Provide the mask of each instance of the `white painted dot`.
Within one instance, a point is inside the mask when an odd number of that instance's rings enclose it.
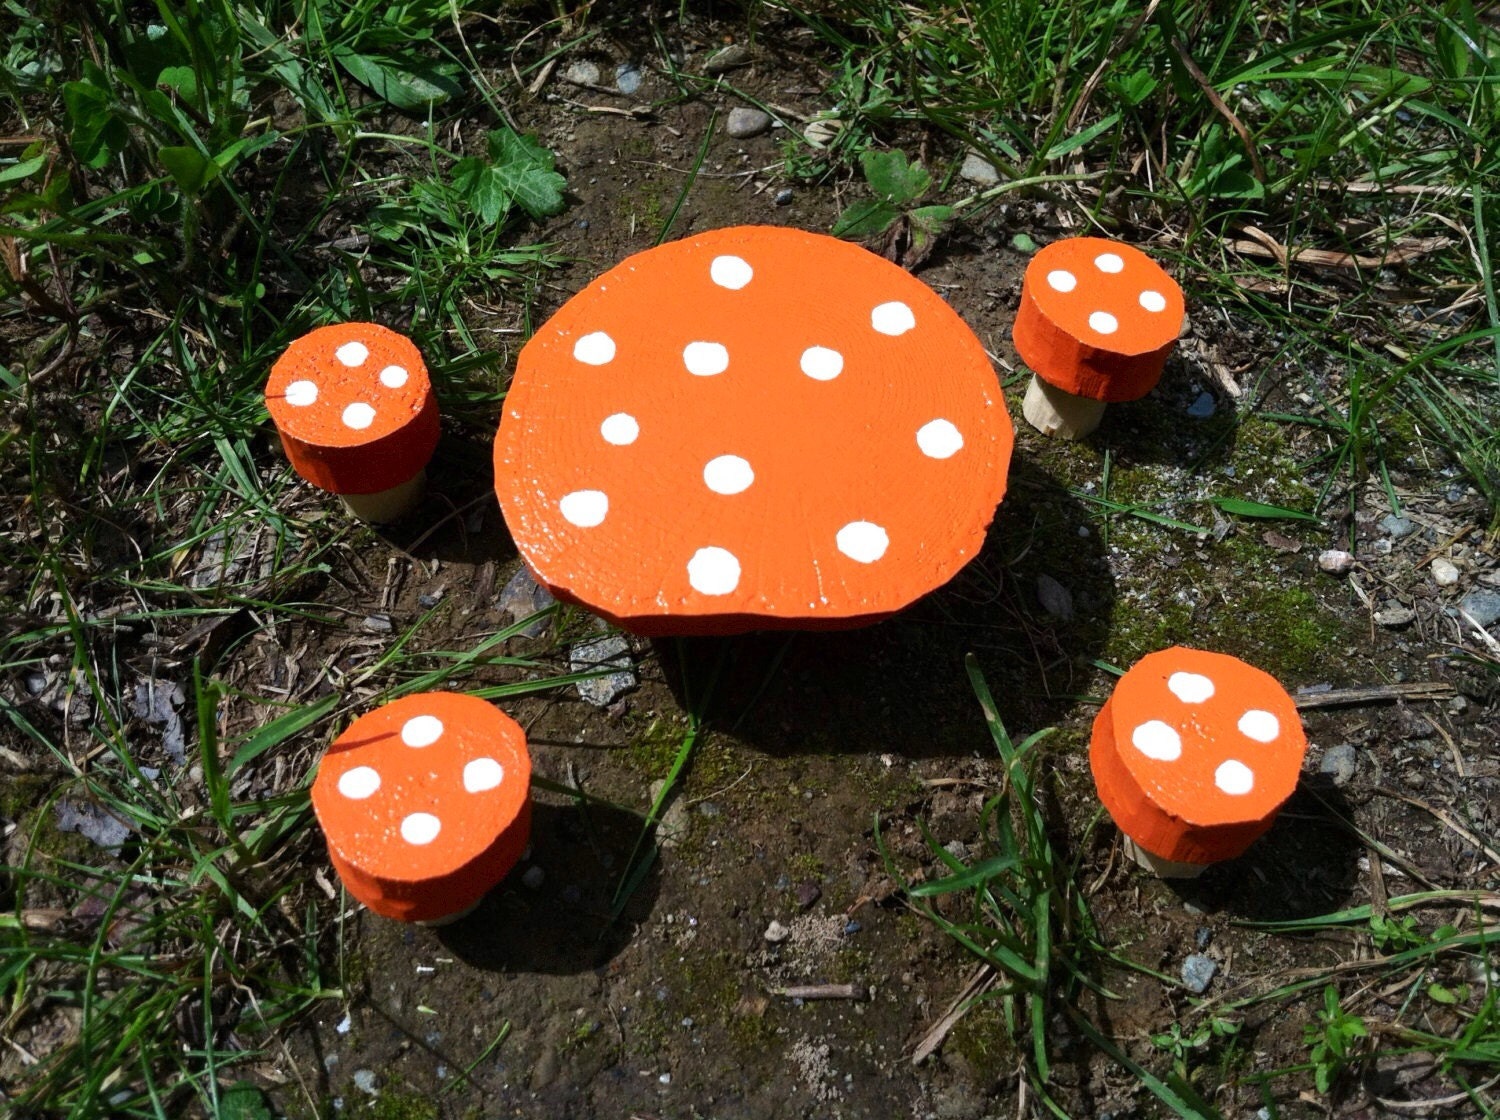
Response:
[[[444,725],[437,717],[429,715],[420,715],[407,720],[402,727],[401,738],[405,745],[416,748],[423,748],[431,745],[440,738],[444,730]]]
[[[877,524],[865,521],[857,521],[844,525],[836,535],[837,548],[845,555],[861,563],[873,563],[883,557],[889,546],[889,538],[885,529]]]
[[[372,424],[376,414],[374,408],[367,403],[355,402],[347,406],[342,413],[342,422],[351,429],[360,430],[366,429]]]
[[[741,575],[741,567],[737,558],[727,550],[719,547],[709,546],[698,550],[687,564],[690,585],[700,593],[713,596],[728,594],[736,589]]]
[[[1278,737],[1280,728],[1278,718],[1271,713],[1263,710],[1247,710],[1238,722],[1239,731],[1248,737],[1261,743],[1270,743]]]
[[[1142,307],[1149,312],[1158,313],[1166,309],[1167,302],[1165,297],[1162,293],[1152,290],[1143,290],[1139,297],[1139,302]]]
[[[504,769],[498,761],[487,757],[481,757],[466,764],[463,774],[463,781],[466,791],[473,793],[482,792],[499,787],[504,778]]]
[[[335,355],[339,362],[348,367],[352,368],[360,366],[368,359],[369,353],[368,348],[363,344],[357,341],[352,341],[341,345],[335,350]]]
[[[963,446],[963,438],[956,426],[946,419],[935,419],[922,426],[918,431],[916,436],[919,447],[925,455],[938,459],[946,459],[957,453]]]
[[[1243,795],[1250,792],[1254,785],[1254,775],[1250,768],[1240,761],[1231,759],[1220,764],[1215,771],[1215,785],[1224,792],[1231,795]]]
[[[801,356],[800,367],[803,373],[816,380],[827,381],[834,379],[842,372],[844,360],[841,354],[834,350],[819,346],[814,346],[805,350]]]
[[[369,766],[357,766],[340,775],[337,785],[339,792],[349,799],[362,800],[371,796],[380,788],[381,782],[378,772]]]
[[[1052,289],[1061,293],[1067,293],[1073,291],[1077,284],[1077,280],[1074,274],[1068,270],[1058,269],[1049,272],[1047,276],[1047,282]]]
[[[400,826],[402,837],[409,843],[416,846],[426,845],[434,840],[440,832],[441,824],[438,818],[432,814],[419,812],[411,814],[404,818]]]
[[[744,288],[753,278],[753,269],[744,259],[733,255],[720,255],[712,261],[710,271],[712,281],[721,287],[736,290]]]
[[[1096,311],[1089,315],[1089,325],[1096,332],[1102,334],[1113,334],[1118,328],[1118,320],[1108,312]]]
[[[899,301],[891,301],[876,306],[871,312],[871,325],[877,332],[891,336],[898,336],[915,328],[915,317],[909,306]]]
[[[610,415],[601,423],[600,432],[605,441],[615,446],[624,446],[632,444],[639,437],[639,424],[633,416],[623,412]]]
[[[574,525],[583,528],[592,528],[602,523],[608,513],[608,499],[606,494],[597,490],[582,490],[567,494],[559,502],[559,509],[565,519]]]
[[[405,368],[394,364],[386,367],[379,372],[379,381],[388,388],[399,388],[405,385],[409,378],[409,373]]]
[[[573,353],[575,359],[586,364],[597,366],[606,364],[613,360],[616,354],[616,343],[606,332],[592,332],[580,338],[575,342]]]
[[[1151,720],[1136,727],[1132,733],[1132,745],[1149,758],[1160,761],[1173,761],[1180,757],[1182,748],[1181,739],[1176,730],[1164,722],[1157,720]]]
[[[721,455],[708,462],[703,471],[704,482],[710,490],[722,495],[732,495],[740,493],[747,489],[754,480],[754,474],[750,464],[744,458],[733,455]]]
[[[318,396],[318,388],[314,382],[307,380],[296,380],[287,386],[284,393],[284,398],[287,404],[298,407],[302,407],[314,404]]]
[[[683,353],[684,364],[690,373],[699,376],[712,376],[726,371],[729,361],[728,350],[720,343],[696,341],[685,346]]]
[[[1210,678],[1199,674],[1184,672],[1175,672],[1169,678],[1167,684],[1169,689],[1177,698],[1185,703],[1201,703],[1214,695],[1215,687]]]
[[[1120,273],[1124,267],[1124,260],[1116,253],[1104,253],[1095,258],[1095,266],[1102,271],[1108,273]]]

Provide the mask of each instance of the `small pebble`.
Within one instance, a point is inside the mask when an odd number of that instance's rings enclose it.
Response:
[[[1398,539],[1409,535],[1416,530],[1417,526],[1412,520],[1389,513],[1378,522],[1378,527],[1383,531],[1393,537]]]
[[[373,1095],[377,1093],[375,1072],[368,1069],[360,1069],[353,1072],[352,1081],[357,1088],[368,1094]]]
[[[1211,941],[1213,936],[1213,932],[1209,927],[1203,926],[1199,926],[1195,931],[1195,943],[1200,950],[1207,948]]]
[[[1445,494],[1446,500],[1450,503],[1458,503],[1463,499],[1464,495],[1462,488],[1457,486],[1453,486],[1448,488]]]
[[[1355,561],[1354,556],[1348,552],[1340,550],[1325,550],[1318,555],[1318,564],[1321,570],[1328,573],[1338,575],[1346,574],[1353,568]]]
[[[1488,589],[1478,589],[1465,595],[1459,604],[1460,609],[1471,617],[1477,625],[1487,628],[1500,620],[1500,592]]]
[[[799,909],[806,910],[816,903],[821,896],[821,889],[817,884],[811,881],[805,881],[797,885],[795,893],[795,899]]]
[[[1037,593],[1039,603],[1048,614],[1062,621],[1071,621],[1075,615],[1073,600],[1070,592],[1052,576],[1044,573],[1037,577]]]
[[[362,624],[363,629],[371,633],[388,633],[392,631],[393,625],[389,615],[375,614],[366,617]]]
[[[731,137],[740,139],[755,137],[769,130],[772,123],[772,117],[767,113],[756,108],[738,107],[729,112],[724,131]]]
[[[335,1030],[341,1035],[346,1034],[351,1030],[352,1024],[352,1020],[350,1014],[346,1014],[343,1019],[336,1025]]]
[[[794,193],[791,188],[783,188],[777,192],[774,198],[774,204],[778,206],[784,206],[788,205],[793,201]]]
[[[445,590],[440,588],[436,591],[431,593],[423,593],[418,596],[418,605],[425,609],[430,609],[436,607],[441,601]]]
[[[573,646],[569,651],[570,671],[576,673],[605,669],[616,670],[603,676],[577,682],[575,688],[585,701],[599,708],[607,707],[621,695],[637,687],[638,683],[631,658],[629,643],[623,635],[615,634]]]
[[[663,1085],[669,1085],[672,1080],[671,1073],[662,1073],[658,1078],[659,1083]]]
[[[592,86],[600,84],[601,79],[601,71],[597,65],[588,61],[577,61],[569,65],[562,75],[564,80],[576,85]]]
[[[1411,609],[1398,604],[1385,607],[1375,613],[1374,620],[1378,625],[1388,628],[1399,628],[1410,624],[1415,619],[1415,612]]]
[[[1202,994],[1207,990],[1218,969],[1218,964],[1210,958],[1199,954],[1192,954],[1185,959],[1181,972],[1182,983],[1194,994]]]
[[[634,95],[639,89],[643,80],[642,72],[635,62],[626,62],[618,65],[615,71],[616,86],[619,91],[627,95]]]
[[[764,939],[773,944],[779,944],[787,940],[790,936],[790,930],[778,921],[774,920],[767,927],[763,934]]]
[[[1000,179],[999,173],[993,165],[976,153],[970,152],[965,158],[959,170],[959,177],[981,186],[991,186],[997,184]]]
[[[943,850],[959,862],[968,862],[971,853],[968,845],[960,839],[953,839],[943,846]]]
[[[1196,419],[1205,419],[1210,417],[1215,413],[1216,403],[1212,394],[1206,391],[1202,391],[1187,409],[1187,415]]]
[[[545,872],[539,865],[533,865],[522,875],[522,884],[531,890],[539,890],[545,882]]]
[[[1382,556],[1391,554],[1393,547],[1393,542],[1389,539],[1382,538],[1377,540],[1372,543],[1372,548],[1375,553]]]
[[[844,925],[843,932],[845,936],[851,936],[860,932],[863,929],[861,923],[856,920],[850,920]]]
[[[722,813],[722,809],[716,802],[710,801],[704,801],[698,805],[698,811],[702,817],[713,819],[719,817]]]
[[[1459,569],[1449,560],[1440,557],[1433,560],[1431,566],[1431,573],[1436,584],[1441,587],[1447,587],[1455,585],[1458,581],[1460,576]]]
[[[1331,776],[1335,784],[1341,786],[1347,784],[1353,777],[1356,769],[1357,755],[1353,745],[1345,743],[1334,746],[1324,753],[1320,766],[1320,772]]]

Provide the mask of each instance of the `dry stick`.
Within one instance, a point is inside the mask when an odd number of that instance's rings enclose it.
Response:
[[[1252,137],[1245,126],[1222,99],[1190,54],[1184,41],[1180,37],[1172,42],[1184,66],[1218,113],[1232,126],[1238,135],[1252,164],[1256,179],[1263,185],[1266,181],[1266,174]]]
[[[1393,1100],[1377,1096],[1373,1098],[1384,1107],[1396,1111],[1407,1111],[1420,1112],[1443,1109],[1468,1100],[1472,1100],[1476,1094],[1487,1090],[1500,1082],[1500,1074],[1469,1092],[1461,1092],[1442,1098],[1412,1101]]]
[[[794,999],[811,1000],[840,999],[849,999],[861,1001],[867,998],[868,992],[865,986],[855,983],[829,983],[825,984],[780,987],[771,989],[772,994]]]
[[[1453,685],[1443,682],[1430,681],[1332,690],[1318,693],[1293,696],[1295,706],[1300,710],[1350,706],[1359,706],[1377,703],[1399,701],[1437,701],[1451,699],[1458,693]]]
[[[977,967],[964,987],[950,1004],[942,1016],[917,1045],[912,1052],[911,1059],[913,1065],[919,1065],[940,1047],[946,1037],[966,1013],[976,998],[993,986],[997,978],[993,967],[986,963]]]
[[[1160,0],[1151,0],[1146,8],[1132,24],[1114,40],[1104,58],[1086,81],[1069,115],[1066,128],[1070,133],[1076,129],[1099,83],[1111,64],[1122,57],[1124,51],[1135,39],[1143,27],[1151,18],[1160,4]]]
[[[1376,792],[1405,802],[1426,812],[1434,817],[1463,839],[1486,854],[1496,866],[1500,866],[1500,853],[1456,821],[1446,811],[1407,794],[1387,787],[1377,786]]]

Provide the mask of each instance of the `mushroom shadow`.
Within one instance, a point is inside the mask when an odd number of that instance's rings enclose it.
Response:
[[[1169,358],[1158,385],[1141,400],[1109,405],[1099,428],[1089,439],[1102,451],[1108,451],[1115,462],[1123,466],[1140,464],[1169,465],[1197,471],[1227,462],[1232,458],[1239,429],[1236,401],[1215,381],[1192,370],[1180,352]]]
[[[517,549],[505,525],[495,496],[491,438],[482,440],[466,433],[445,432],[427,469],[427,491],[413,513],[393,525],[375,527],[393,546],[419,559],[474,565],[492,561],[499,567],[517,556]]]
[[[1017,735],[1058,722],[1074,707],[1103,649],[1115,596],[1113,578],[1088,508],[1034,464],[1013,460],[1007,494],[980,554],[946,585],[889,619],[857,630],[759,632],[741,636],[652,641],[670,686],[684,708],[713,694],[705,714],[720,727],[766,753],[890,751],[912,758],[972,753],[980,713],[964,667],[965,654],[975,654],[1007,726]]]
[[[1343,910],[1354,892],[1359,875],[1358,860],[1365,850],[1346,822],[1352,818],[1352,808],[1343,793],[1325,775],[1305,776],[1278,816],[1271,829],[1238,858],[1209,868],[1199,880],[1173,881],[1173,887],[1182,899],[1250,921],[1291,921]]]

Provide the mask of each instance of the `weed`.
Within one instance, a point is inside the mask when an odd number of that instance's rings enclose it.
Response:
[[[1305,1043],[1309,1046],[1316,1087],[1320,1093],[1328,1093],[1335,1077],[1358,1057],[1358,1052],[1363,1041],[1369,1037],[1369,1030],[1364,1019],[1341,1008],[1337,987],[1330,985],[1324,989],[1322,1007],[1316,1014],[1316,1022],[1307,1026],[1304,1033]]]

